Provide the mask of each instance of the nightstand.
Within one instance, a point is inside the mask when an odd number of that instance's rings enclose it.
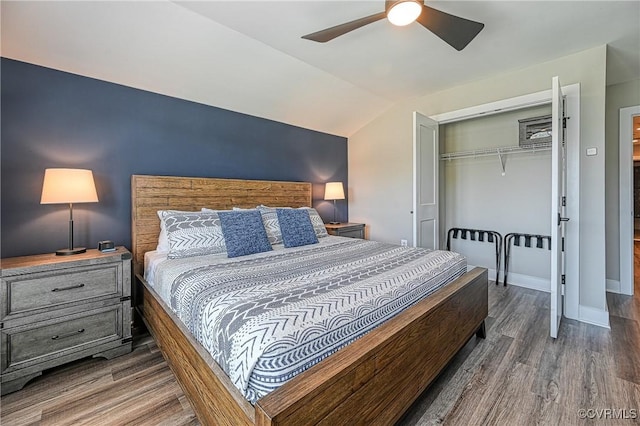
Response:
[[[1,281],[0,294],[0,392],[4,394],[19,390],[31,379],[42,374],[43,370],[89,356],[111,358],[131,351],[131,253],[123,247],[118,247],[114,252],[102,253],[94,249],[82,254],[63,256],[48,254],[2,259],[0,274]]]
[[[359,223],[341,223],[339,224],[325,224],[327,231],[330,235],[346,237],[364,239],[365,237],[364,228],[365,230],[365,224]]]

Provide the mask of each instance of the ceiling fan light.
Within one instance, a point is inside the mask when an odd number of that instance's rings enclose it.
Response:
[[[413,0],[407,0],[403,1],[400,1],[394,4],[388,11],[387,18],[393,25],[400,26],[405,26],[415,21],[422,12],[422,5]]]

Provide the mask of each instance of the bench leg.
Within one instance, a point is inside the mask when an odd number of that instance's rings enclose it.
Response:
[[[485,321],[483,321],[480,326],[476,332],[476,336],[483,339],[486,338],[486,330]]]

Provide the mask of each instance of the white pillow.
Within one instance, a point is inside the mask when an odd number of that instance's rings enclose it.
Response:
[[[203,212],[211,212],[226,211],[230,211],[228,210],[217,210],[204,207],[202,207],[201,210]],[[237,207],[233,207],[232,210],[233,211],[246,210],[251,210]]]
[[[163,220],[160,223],[160,231],[156,251],[162,253],[167,253],[169,250],[169,243],[168,238]]]

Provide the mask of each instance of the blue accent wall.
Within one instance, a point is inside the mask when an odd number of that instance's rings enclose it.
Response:
[[[131,246],[131,211],[130,176],[135,174],[171,175],[296,181],[313,182],[314,205],[326,221],[333,219],[332,203],[322,200],[325,181],[342,181],[347,188],[347,139],[273,121],[8,59],[1,58],[1,183],[0,206],[1,256],[5,257],[52,252],[68,245],[68,205],[40,205],[40,199],[45,168],[60,167],[92,169],[100,203],[74,205],[75,245],[95,248],[99,240],[111,239],[118,245]],[[347,200],[339,202],[338,220],[347,221]]]

